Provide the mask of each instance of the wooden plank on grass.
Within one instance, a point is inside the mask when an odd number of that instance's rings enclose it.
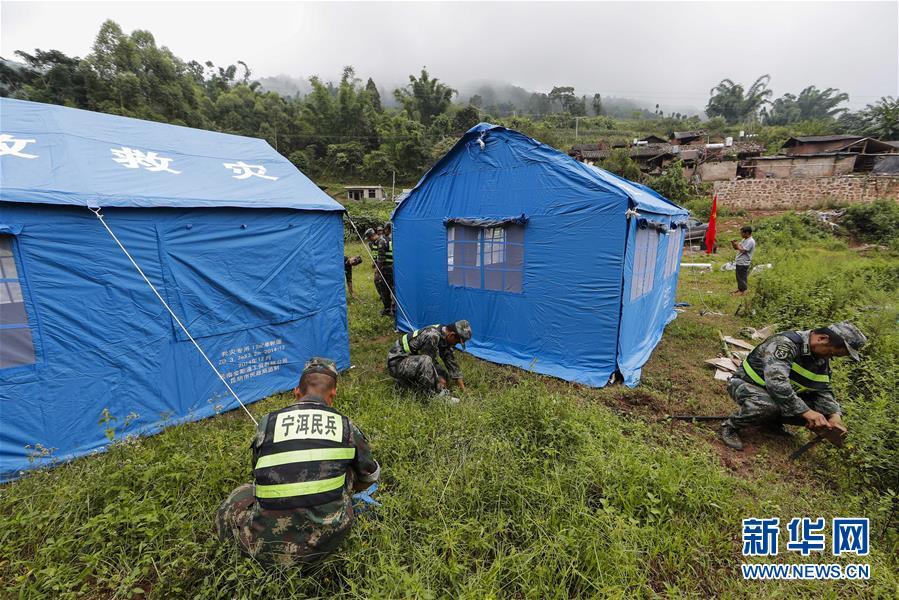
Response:
[[[749,343],[739,339],[728,336],[725,336],[724,339],[726,342],[735,346],[748,350],[752,350],[756,347]]]
[[[714,380],[724,381],[728,381],[732,377],[732,373],[721,369],[716,369],[714,376]]]
[[[735,364],[731,359],[723,358],[717,358],[713,359],[707,359],[705,363],[718,368],[732,372],[736,372],[737,368]]]

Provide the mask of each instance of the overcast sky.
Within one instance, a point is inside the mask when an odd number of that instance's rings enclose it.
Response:
[[[86,56],[102,21],[111,17],[126,31],[145,29],[182,59],[210,60],[223,66],[243,59],[258,77],[286,74],[299,77],[320,74],[325,80],[336,80],[343,65],[353,65],[361,78],[371,76],[382,86],[392,86],[426,65],[431,74],[456,87],[481,79],[505,81],[533,90],[548,91],[554,85],[573,85],[578,93],[597,91],[609,96],[626,96],[670,106],[705,106],[711,86],[726,77],[748,84],[760,74],[771,73],[774,93],[797,92],[806,86],[835,87],[850,94],[852,107],[860,107],[884,95],[896,95],[899,84],[899,3],[895,0],[880,2],[756,2],[398,3],[204,2],[1,2],[0,56],[12,59],[14,50],[57,49],[71,55]]]

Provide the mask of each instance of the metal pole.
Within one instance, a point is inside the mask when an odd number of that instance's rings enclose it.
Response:
[[[579,117],[576,116],[575,118],[576,124],[576,139],[578,139],[578,131]]]

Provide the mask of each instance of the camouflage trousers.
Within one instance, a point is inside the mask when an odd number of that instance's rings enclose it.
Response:
[[[773,399],[765,388],[746,382],[737,377],[733,377],[728,381],[727,388],[728,395],[740,406],[738,412],[734,414],[725,422],[737,429],[741,429],[750,426],[780,424],[805,425],[805,419],[798,415],[790,416],[783,416],[781,406]],[[834,407],[821,403],[805,400],[810,409],[817,411],[828,417],[835,412]]]
[[[383,312],[392,312],[394,309],[393,299],[391,294],[391,290],[393,286],[393,274],[392,269],[382,268],[381,271],[375,270],[374,279],[375,287],[383,306]]]
[[[387,363],[388,371],[395,380],[402,385],[430,393],[437,393],[444,387],[440,382],[441,377],[445,382],[448,376],[445,369],[429,356],[425,355],[410,355],[389,353]]]
[[[304,509],[288,510],[268,510],[262,508],[256,503],[253,484],[244,484],[235,489],[218,508],[215,523],[216,535],[221,542],[235,543],[243,554],[254,558],[260,562],[285,566],[313,565],[333,552],[346,537],[352,523],[352,517],[336,519],[332,525],[318,524],[306,518]]]

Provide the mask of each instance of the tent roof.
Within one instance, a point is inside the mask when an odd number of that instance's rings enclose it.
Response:
[[[446,155],[439,160],[421,179],[409,194],[395,209],[394,216],[400,211],[410,195],[414,196],[415,192],[428,178],[431,173],[437,173],[458,150],[470,141],[483,135],[496,134],[503,135],[541,149],[541,153],[529,155],[531,159],[540,158],[543,162],[552,163],[554,168],[563,169],[591,183],[597,183],[604,188],[620,193],[630,199],[638,211],[642,209],[648,212],[664,215],[688,214],[687,210],[666,199],[650,188],[623,178],[594,166],[579,162],[566,154],[548,146],[519,132],[488,123],[479,123],[468,131]]]
[[[53,105],[1,98],[0,107],[0,202],[27,202],[63,205],[117,207],[234,207],[340,211],[344,209],[263,140],[123,117]]]
[[[609,172],[592,165],[587,165],[595,174],[598,178],[622,191],[632,200],[636,209],[663,215],[685,215],[689,214],[687,210],[665,198],[652,189]]]

